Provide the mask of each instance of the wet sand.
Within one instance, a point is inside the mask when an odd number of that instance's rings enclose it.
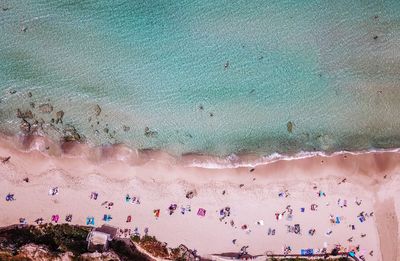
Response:
[[[0,142],[0,158],[12,157],[8,161],[0,164],[1,211],[0,226],[18,223],[21,217],[31,224],[39,217],[50,223],[52,215],[58,214],[62,223],[67,214],[73,214],[72,224],[85,224],[88,216],[94,216],[96,226],[103,224],[102,218],[105,213],[113,217],[108,223],[121,228],[137,229],[142,235],[146,226],[150,233],[173,248],[182,243],[206,257],[216,253],[239,251],[242,246],[248,246],[249,254],[283,253],[285,245],[291,247],[293,254],[299,254],[301,249],[312,248],[316,251],[325,247],[330,251],[336,244],[340,244],[345,252],[359,247],[356,256],[363,256],[368,260],[395,260],[397,253],[399,194],[400,181],[399,172],[400,154],[391,152],[354,155],[347,154],[330,157],[320,157],[278,162],[256,167],[253,172],[250,168],[220,169],[206,169],[183,166],[176,160],[162,153],[148,152],[137,152],[120,145],[106,148],[89,148],[85,145],[68,143],[60,147],[39,136],[21,139],[3,137]],[[288,233],[288,226],[300,225],[301,234]],[[230,207],[230,215],[221,221],[220,209]],[[140,204],[125,201],[126,194],[140,198]],[[59,194],[52,196],[47,194],[52,187],[59,187]],[[176,211],[170,216],[168,208],[172,203],[177,205]],[[5,201],[7,193],[13,193],[16,201]],[[196,215],[199,208],[203,208],[207,211],[204,217]],[[358,216],[362,212],[368,215],[364,222],[360,222]],[[189,199],[184,196],[190,191],[196,191],[195,196]],[[98,192],[97,200],[90,199],[91,192]],[[114,203],[109,209],[102,205],[105,201]],[[283,218],[277,221],[275,213],[284,213]],[[160,208],[160,215],[157,219],[152,212]],[[275,236],[268,235],[269,228],[276,230]],[[293,210],[292,217],[288,219],[288,207]],[[330,218],[339,219],[339,224],[331,223]],[[309,229],[316,229],[313,237],[308,234]],[[311,210],[311,204],[319,205],[316,211]],[[128,214],[132,216],[132,222],[126,223]],[[181,206],[186,208],[185,214],[181,214]],[[192,211],[186,211],[189,204]],[[393,243],[385,244],[389,239]],[[326,195],[319,196],[320,191]]]

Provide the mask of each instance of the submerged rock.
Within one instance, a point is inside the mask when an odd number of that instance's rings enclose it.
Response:
[[[101,111],[102,111],[100,106],[97,104],[96,103],[95,110],[95,115],[98,116],[100,115]]]
[[[39,107],[40,112],[45,113],[51,113],[53,111],[53,107],[52,105],[47,103],[48,104],[41,104]]]
[[[292,133],[294,125],[294,123],[290,121],[287,123],[287,131],[290,133]]]
[[[62,121],[64,114],[65,113],[61,110],[62,111],[58,111],[56,114],[56,124],[60,123],[58,122],[63,123]]]
[[[17,109],[17,117],[19,118],[26,119],[24,118],[32,119],[33,117],[33,113],[29,110],[28,110],[24,112],[23,112],[19,109]]]
[[[81,139],[81,137],[75,128],[75,127],[69,125],[65,127],[63,131],[64,135],[63,139],[67,142],[74,141],[80,141]]]
[[[157,136],[158,132],[156,131],[152,131],[148,128],[150,127],[145,127],[145,136],[148,137],[153,137]]]
[[[31,126],[29,122],[24,119],[22,119],[20,126],[20,130],[24,132],[25,133],[29,133],[30,131]]]

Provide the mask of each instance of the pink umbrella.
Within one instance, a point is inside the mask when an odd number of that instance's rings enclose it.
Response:
[[[59,219],[59,215],[52,215],[51,221],[55,221],[53,222],[57,223]]]
[[[197,214],[198,215],[204,217],[206,213],[206,210],[202,208],[199,208]]]

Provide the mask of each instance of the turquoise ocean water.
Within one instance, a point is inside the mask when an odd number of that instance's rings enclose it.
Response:
[[[0,130],[9,133],[18,133],[21,120],[16,117],[16,108],[31,109],[35,116],[46,121],[44,133],[59,139],[66,124],[72,124],[86,141],[94,145],[121,143],[140,149],[161,149],[175,155],[191,152],[224,156],[234,153],[252,153],[267,155],[274,153],[292,154],[302,151],[351,151],[400,147],[400,0],[376,1],[257,0],[249,1],[229,0],[193,1],[139,0],[0,0]],[[50,120],[59,109],[65,112],[63,124],[50,124]],[[40,113],[38,106],[45,103],[53,104],[54,110],[50,114]],[[101,107],[100,116],[95,115],[96,103]],[[288,131],[288,121],[293,123],[292,133]]]

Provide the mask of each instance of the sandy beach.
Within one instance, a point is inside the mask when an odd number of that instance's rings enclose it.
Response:
[[[204,257],[216,259],[211,255],[226,252],[238,252],[245,245],[249,254],[260,255],[268,253],[281,254],[290,248],[290,254],[300,254],[302,249],[313,249],[315,254],[325,248],[329,251],[339,244],[345,252],[354,250],[357,257],[367,260],[396,260],[399,252],[398,230],[400,202],[398,198],[400,185],[400,153],[385,152],[354,155],[346,154],[329,157],[317,157],[287,161],[283,160],[253,168],[207,169],[184,166],[174,159],[161,153],[137,152],[121,146],[102,148],[90,148],[82,144],[66,144],[60,146],[40,137],[2,137],[0,141],[0,156],[4,161],[0,166],[0,227],[18,223],[22,217],[30,224],[35,224],[35,219],[42,218],[44,222],[51,222],[52,216],[59,216],[58,223],[64,223],[67,215],[72,214],[72,224],[86,225],[87,217],[94,217],[95,227],[105,223],[135,232],[144,234],[145,229],[151,235],[173,247],[184,244]],[[104,215],[110,215],[110,221],[103,221]],[[13,200],[5,200],[8,194],[13,195]],[[48,192],[57,187],[57,194]],[[97,198],[92,195],[97,192]]]

